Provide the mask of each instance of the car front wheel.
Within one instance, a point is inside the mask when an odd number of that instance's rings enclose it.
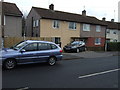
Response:
[[[3,64],[3,67],[6,69],[13,69],[16,65],[16,64],[15,60],[10,59],[6,60]]]
[[[51,66],[55,65],[56,61],[56,58],[54,57],[50,57],[48,61],[48,64]]]

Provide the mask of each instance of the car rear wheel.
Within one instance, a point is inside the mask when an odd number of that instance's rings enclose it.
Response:
[[[54,57],[50,57],[48,61],[48,64],[51,66],[55,65],[56,61],[56,58]]]
[[[15,60],[11,59],[9,59],[5,61],[3,65],[4,68],[7,69],[13,69],[16,65],[16,64]]]

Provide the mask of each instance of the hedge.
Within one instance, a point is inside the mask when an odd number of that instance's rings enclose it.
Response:
[[[120,51],[120,42],[110,42],[108,43],[107,44],[107,51]]]

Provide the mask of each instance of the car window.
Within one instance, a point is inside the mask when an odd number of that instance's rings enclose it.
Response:
[[[26,43],[28,42],[21,42],[16,45],[11,48],[17,50],[19,49],[28,44]]]
[[[38,46],[38,50],[50,50],[51,48],[50,44],[44,43],[39,43]]]
[[[80,43],[76,42],[72,42],[74,43],[71,43],[71,45],[78,45]]]
[[[51,49],[57,49],[57,46],[53,44],[51,44]]]
[[[28,45],[24,48],[25,50],[26,51],[37,51],[37,43],[32,43]]]

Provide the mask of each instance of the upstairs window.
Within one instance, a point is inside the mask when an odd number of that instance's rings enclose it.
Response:
[[[76,28],[76,23],[74,22],[69,22],[69,29],[76,30],[77,26]]]
[[[83,24],[83,31],[90,31],[90,24]]]
[[[57,20],[53,20],[53,28],[59,28],[59,21]]]
[[[114,30],[113,34],[117,34],[116,30],[115,32]]]
[[[107,34],[110,34],[110,30],[108,28],[107,30]]]
[[[39,20],[36,20],[36,26],[39,26]]]
[[[101,32],[101,26],[97,25],[96,28],[96,32]]]
[[[6,16],[4,16],[4,25],[6,25]]]
[[[33,27],[35,27],[36,26],[36,22],[34,20],[33,22]]]
[[[39,25],[39,20],[34,20],[33,23],[33,27],[38,27]]]
[[[0,14],[0,26],[2,22],[1,20],[2,18]]]

